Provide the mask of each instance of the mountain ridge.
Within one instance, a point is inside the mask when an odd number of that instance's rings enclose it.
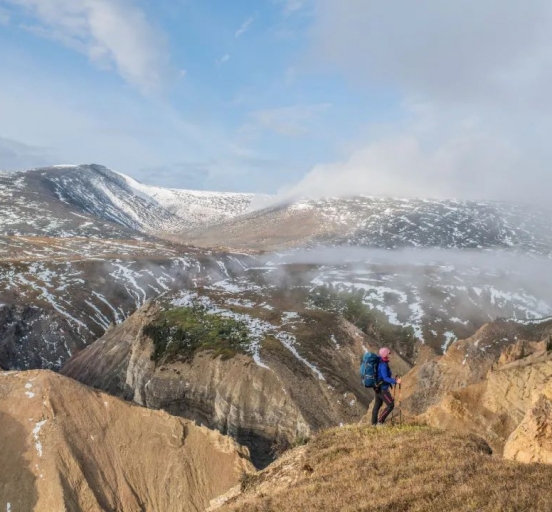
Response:
[[[156,236],[173,233],[179,233],[240,214],[249,208],[254,199],[261,200],[263,195],[192,191],[147,186],[130,177],[97,164],[73,166],[64,165],[41,168],[0,175],[0,198],[25,211],[34,207],[34,217],[39,219],[41,210],[74,209],[82,214],[116,225],[122,230]],[[0,211],[0,230],[12,221],[15,225],[18,216],[17,210],[11,213]],[[17,199],[26,195],[32,197],[36,201],[29,201],[29,197],[23,202]],[[18,215],[32,219],[33,215]],[[57,223],[63,223],[63,216]]]
[[[537,256],[547,261],[552,243],[552,228],[546,224],[547,216],[529,216],[523,221],[524,208],[508,206],[508,211],[480,202],[468,203],[364,197],[307,201],[261,209],[200,230],[207,237],[218,236],[196,250],[184,245],[197,242],[198,230],[186,229],[196,221],[184,222],[145,192],[160,191],[98,165],[94,166],[57,166],[0,177],[0,302],[11,306],[0,306],[5,327],[0,352],[4,367],[26,369],[39,365],[57,369],[66,357],[83,346],[66,334],[72,328],[89,343],[111,324],[125,318],[150,298],[165,291],[219,283],[245,296],[252,287],[272,293],[271,289],[316,290],[325,288],[346,294],[359,294],[364,305],[385,315],[392,325],[414,329],[417,340],[426,342],[440,353],[458,338],[466,338],[484,323],[501,316],[529,320],[552,315],[552,305],[547,293],[546,278],[533,269],[536,279],[520,281],[520,276]],[[345,246],[382,247],[376,262],[371,254],[362,254],[348,263],[342,253],[316,263],[296,253],[299,246],[315,249],[319,244],[335,246],[339,252]],[[456,252],[457,262],[418,261],[417,251],[436,246],[452,247]],[[289,264],[280,253],[250,257],[238,254],[225,256],[212,248],[235,241],[240,253],[252,253],[271,247],[292,253]],[[49,324],[59,326],[53,339],[51,329],[33,336],[21,323],[26,316],[50,318]],[[492,251],[498,244],[506,253],[527,254],[527,259],[512,268],[507,260],[503,270]],[[490,251],[484,266],[477,267],[472,254]],[[245,207],[241,195],[228,195],[238,199],[237,210]],[[389,249],[413,246],[411,254]],[[37,349],[41,339],[50,350]],[[177,234],[164,236],[169,225]],[[210,202],[212,193],[192,192],[206,197]],[[228,206],[222,203],[214,209],[223,210]],[[37,310],[23,309],[29,304]],[[13,354],[25,354],[19,360]]]
[[[190,243],[204,247],[215,245],[230,247],[234,250],[245,248],[267,251],[297,248],[311,248],[319,246],[356,246],[389,249],[408,247],[416,248],[482,249],[491,248],[516,249],[546,256],[552,256],[552,230],[546,220],[551,211],[536,206],[494,202],[420,199],[386,198],[385,197],[359,196],[313,200],[308,199],[274,205],[239,216],[218,226],[211,226],[200,232],[191,232],[188,236]]]
[[[17,205],[14,193],[21,194],[26,188],[42,197],[48,192],[61,204],[50,207],[70,206],[84,214],[116,225],[121,229],[152,236],[167,235],[177,242],[198,245],[206,248],[223,247],[239,250],[264,251],[322,246],[354,246],[393,249],[405,247],[471,249],[501,248],[552,257],[552,229],[546,221],[550,211],[533,205],[484,201],[390,198],[362,195],[337,198],[284,200],[276,203],[278,197],[255,194],[198,191],[150,186],[100,165],[93,164],[76,166],[54,166],[0,176],[0,197]],[[17,218],[17,212],[9,214],[0,210],[0,231]]]
[[[161,412],[144,409],[84,386],[58,374],[42,370],[29,372],[0,372],[0,486],[0,510],[49,512],[54,510],[89,511],[123,510],[179,511],[196,512],[205,508],[210,500],[239,482],[242,473],[252,470],[247,451],[228,438],[191,422]]]

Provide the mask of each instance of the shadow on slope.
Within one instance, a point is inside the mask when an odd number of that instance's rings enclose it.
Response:
[[[1,477],[0,484],[0,510],[34,510],[37,500],[35,485],[36,476],[28,468],[29,462],[25,460],[24,455],[28,449],[27,433],[22,425],[8,414],[0,412],[0,473]],[[0,396],[4,393],[0,385]]]

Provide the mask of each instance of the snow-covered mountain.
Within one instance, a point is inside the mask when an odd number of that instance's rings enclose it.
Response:
[[[181,220],[152,198],[135,190],[129,186],[124,177],[102,166],[91,165],[75,167],[59,167],[34,171],[39,173],[47,183],[53,184],[54,190],[60,200],[96,217],[109,221],[129,229],[146,232],[170,231],[176,228],[181,224]]]
[[[257,195],[253,194],[186,190],[156,187],[143,184],[125,175],[121,175],[135,193],[142,194],[148,198],[152,198],[159,204],[181,219],[186,220],[186,228],[196,228],[202,226],[216,224],[231,219],[248,212],[254,207],[260,206],[270,200],[270,196]]]
[[[515,249],[529,254],[552,255],[552,226],[549,221],[551,211],[532,206],[502,203],[443,200],[378,198],[364,196],[307,200],[261,208],[271,198],[249,194],[190,191],[147,186],[129,177],[97,165],[78,166],[59,166],[0,176],[0,235],[9,233],[51,236],[81,236],[131,238],[147,235],[154,236],[172,235],[171,239],[208,248],[215,247],[272,251],[287,248],[326,246],[357,246],[393,249],[406,247],[460,249]]]
[[[250,208],[252,203],[263,199],[251,194],[241,194],[177,190],[146,186],[131,178],[98,165],[83,165],[79,166],[57,166],[10,174],[0,175],[0,233],[29,234],[39,234],[55,236],[107,236],[111,232],[122,239],[140,233],[157,235],[182,233],[188,230],[219,222],[244,213]]]
[[[191,241],[198,246],[224,246],[238,249],[247,248],[270,251],[285,248],[327,246],[356,246],[392,249],[407,247],[424,248],[471,249],[503,248],[538,254],[552,255],[552,226],[549,221],[552,211],[532,206],[493,202],[417,199],[400,199],[360,196],[348,198],[332,198],[317,200],[304,200],[263,209],[241,216],[223,224],[210,227],[191,235]]]
[[[151,298],[172,290],[194,290],[207,286],[226,291],[229,305],[237,301],[249,304],[255,294],[259,304],[287,300],[288,295],[325,287],[362,296],[364,304],[384,314],[391,325],[413,328],[417,339],[441,351],[457,338],[468,336],[484,322],[502,316],[527,321],[552,314],[552,298],[546,278],[552,252],[552,228],[548,222],[549,212],[526,206],[478,202],[384,199],[365,197],[304,201],[248,212],[260,198],[251,195],[182,191],[150,187],[100,166],[60,166],[0,176],[0,366],[18,368],[58,368],[66,357],[102,334],[112,322],[119,322]],[[261,258],[211,252],[214,247],[292,252],[291,259],[280,260],[275,254]],[[515,264],[493,265],[496,249],[522,256]],[[419,256],[426,248],[451,249],[438,261]],[[332,246],[330,257],[317,258],[315,248],[320,245]],[[485,266],[481,266],[470,255],[487,251]],[[361,251],[352,264],[347,254],[350,245]],[[375,260],[364,248],[384,248]],[[302,259],[298,247],[308,247],[308,257]],[[204,249],[190,249],[185,243],[204,245]],[[155,235],[172,234],[170,242]],[[411,248],[413,253],[393,250]]]
[[[52,169],[0,175],[0,236],[32,236],[64,238],[71,237],[87,237],[107,239],[111,238],[128,239],[142,235],[128,226],[113,221],[109,215],[101,216],[94,215],[93,210],[89,213],[76,204],[72,204],[61,196],[61,191],[54,180],[63,171]]]

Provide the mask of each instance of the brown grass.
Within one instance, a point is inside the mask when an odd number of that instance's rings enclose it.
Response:
[[[248,479],[244,494],[219,510],[249,512],[315,512],[338,511],[393,512],[494,511],[499,512],[538,511],[552,511],[552,466],[540,465],[522,465],[493,457],[484,441],[476,437],[421,427],[386,428],[378,429],[362,426],[353,426],[326,431],[314,438],[308,445],[288,454],[264,471]]]

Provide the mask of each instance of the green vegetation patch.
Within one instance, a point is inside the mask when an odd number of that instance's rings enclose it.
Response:
[[[383,344],[398,349],[408,357],[412,357],[416,341],[415,333],[412,327],[404,327],[391,324],[385,314],[379,310],[368,307],[363,301],[363,290],[349,292],[337,291],[332,287],[320,286],[311,292],[307,301],[314,307],[333,312],[338,313],[366,334],[376,339]]]
[[[160,313],[155,321],[145,326],[143,333],[152,339],[155,348],[151,358],[158,363],[167,363],[177,360],[190,361],[198,351],[213,351],[214,357],[221,356],[225,359],[230,359],[238,353],[247,353],[250,340],[247,324],[243,322],[217,314],[209,313],[206,307],[200,304],[194,304],[193,306],[167,310]]]

